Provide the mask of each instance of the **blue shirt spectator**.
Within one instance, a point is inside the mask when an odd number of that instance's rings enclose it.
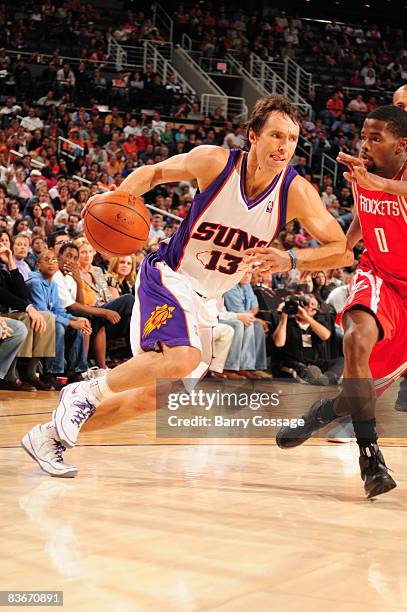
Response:
[[[248,312],[255,308],[258,308],[258,300],[250,284],[241,284],[239,283],[224,294],[224,302],[227,310],[236,313]]]
[[[55,282],[46,280],[39,272],[31,272],[27,281],[31,302],[39,311],[49,311],[53,313],[57,322],[62,324],[65,328],[69,325],[69,321],[74,318],[74,317],[65,310],[61,304],[58,293],[58,288]]]
[[[83,333],[91,334],[91,327],[87,319],[76,317],[68,313],[62,305],[59,297],[58,286],[52,279],[58,268],[58,263],[55,252],[51,249],[40,254],[38,261],[39,272],[31,272],[27,284],[32,303],[42,310],[51,312],[55,318],[55,357],[50,357],[43,360],[43,372],[41,380],[57,390],[61,388],[61,383],[57,380],[57,376],[64,372],[66,360],[66,372],[69,382],[76,382],[82,379],[81,374],[87,370],[87,355],[84,342]]]

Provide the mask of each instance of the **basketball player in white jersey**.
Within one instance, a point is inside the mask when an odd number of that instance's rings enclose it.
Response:
[[[324,207],[316,190],[289,165],[297,145],[300,127],[295,107],[283,97],[274,94],[261,99],[256,103],[248,124],[249,153],[236,149],[229,151],[217,146],[202,146],[159,163],[138,168],[121,184],[120,189],[139,197],[161,183],[197,179],[199,189],[187,217],[169,241],[161,243],[158,251],[144,258],[135,289],[136,299],[131,328],[131,340],[134,357],[97,380],[69,385],[61,392],[60,402],[49,424],[35,426],[22,440],[23,448],[52,476],[71,477],[77,474],[76,468],[63,462],[62,451],[75,445],[81,427],[96,411],[102,425],[108,413],[113,413],[110,423],[127,420],[139,401],[150,406],[147,387],[153,392],[157,379],[199,378],[208,368],[212,354],[212,329],[216,323],[219,304],[222,294],[239,282],[248,267],[247,256],[267,258],[266,266],[274,272],[283,272],[297,267],[303,270],[316,270],[351,265],[353,254],[339,225]],[[284,251],[269,246],[282,228],[295,217],[319,243],[319,248]]]

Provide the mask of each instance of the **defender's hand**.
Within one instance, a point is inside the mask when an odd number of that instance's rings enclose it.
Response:
[[[349,171],[343,174],[344,178],[350,183],[355,183],[364,188],[370,190],[374,190],[383,191],[385,188],[385,183],[383,178],[373,174],[367,170],[362,159],[340,152],[337,157],[337,161],[347,166]]]

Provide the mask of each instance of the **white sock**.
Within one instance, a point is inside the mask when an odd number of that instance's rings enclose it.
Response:
[[[107,374],[85,383],[90,391],[91,399],[98,405],[105,399],[109,397],[114,394],[114,393],[109,386],[107,380]]]

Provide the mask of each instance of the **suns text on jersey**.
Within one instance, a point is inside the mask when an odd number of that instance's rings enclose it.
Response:
[[[221,247],[228,247],[233,250],[240,252],[250,248],[256,247],[266,246],[268,242],[260,239],[254,235],[250,235],[245,231],[239,228],[229,227],[221,224],[205,221],[200,224],[191,237],[201,241],[210,241],[215,245]]]

